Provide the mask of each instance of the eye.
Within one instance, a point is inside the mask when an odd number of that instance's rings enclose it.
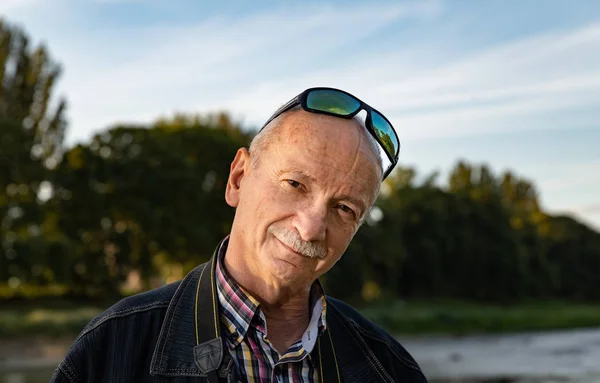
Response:
[[[344,214],[348,214],[354,216],[355,216],[355,214],[354,210],[346,205],[340,204],[338,205],[338,209],[342,211]]]
[[[291,180],[286,180],[290,186],[296,189],[300,188],[301,184],[297,181],[293,180],[289,179]]]

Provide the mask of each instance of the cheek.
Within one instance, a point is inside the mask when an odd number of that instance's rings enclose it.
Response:
[[[270,213],[287,216],[307,207],[309,201],[306,197],[301,195],[298,191],[292,190],[286,190],[284,186],[274,185],[263,191],[263,202],[264,208],[269,210]]]
[[[331,258],[337,261],[343,254],[346,250],[350,243],[355,233],[354,227],[350,225],[335,228],[331,227],[328,233],[328,246],[331,253]]]
[[[254,221],[260,226],[264,225],[268,226],[274,222],[281,219],[297,209],[298,205],[298,201],[289,193],[285,193],[281,188],[276,185],[271,185],[254,191],[252,203],[253,208],[249,210],[249,218]]]

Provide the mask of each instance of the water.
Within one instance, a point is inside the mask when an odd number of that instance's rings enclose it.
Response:
[[[586,330],[561,331],[491,336],[470,336],[457,338],[447,337],[401,339],[402,344],[406,347],[420,364],[427,377],[433,381],[488,381],[519,382],[600,382],[600,328]]]
[[[513,382],[558,383],[556,382],[600,383],[600,328],[594,329],[517,334],[456,337],[425,337],[405,338],[399,339],[420,364],[430,382],[501,382],[506,383]],[[11,361],[0,361],[0,383],[35,383],[48,382],[59,360],[47,360]]]

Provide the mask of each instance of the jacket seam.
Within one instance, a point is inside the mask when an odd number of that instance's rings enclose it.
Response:
[[[365,336],[373,340],[384,344],[396,358],[402,361],[408,367],[412,368],[420,372],[422,372],[419,366],[415,363],[404,357],[400,355],[382,338],[372,334],[359,326],[353,321],[352,321],[357,330]]]
[[[160,357],[159,355],[158,362],[159,367],[162,363],[163,358],[167,340],[169,337],[170,332],[173,322],[172,318],[173,317],[169,318],[169,326],[165,335],[164,340],[161,346]],[[190,284],[190,281],[194,278],[190,278],[185,285],[182,290],[181,295],[185,295],[185,293],[187,289]],[[181,296],[179,296],[174,308],[173,309],[173,313],[176,312],[178,307],[181,302]]]
[[[160,331],[158,335],[157,345],[155,347],[152,357],[149,370],[149,374],[151,375],[156,372],[157,368],[162,362],[162,350],[160,355],[158,355],[159,349],[161,350],[164,348],[166,341],[166,335],[163,337],[162,335],[166,325],[167,316],[171,315],[171,307],[174,298],[179,296],[180,291],[186,287],[189,281],[184,278],[177,288],[170,300],[165,314],[163,323]]]
[[[77,374],[73,371],[69,365],[69,364],[66,359],[58,366],[60,372],[62,372],[71,383],[76,383],[78,379]]]
[[[353,327],[348,329],[351,335],[373,368],[384,381],[393,382],[392,378],[383,367],[379,361],[373,353],[369,350],[367,345],[357,337],[358,334],[353,331],[355,326],[351,326]],[[351,325],[350,321],[347,321],[335,306],[331,305],[334,309],[333,311],[340,320],[342,324],[348,328],[348,325]]]
[[[90,328],[84,331],[81,335],[77,337],[76,342],[91,332],[95,330],[100,326],[106,322],[112,319],[120,318],[125,317],[132,314],[148,311],[157,308],[163,308],[168,306],[168,302],[157,302],[150,304],[146,305],[138,306],[115,312],[103,318],[97,323]]]
[[[208,375],[200,372],[199,373],[197,369],[167,369],[164,371],[162,371],[158,373],[158,375],[167,376],[180,376],[182,372],[183,373],[187,373],[191,376],[198,377],[207,377]]]
[[[165,369],[165,371],[159,373],[160,375],[165,376],[178,376],[182,373],[188,373],[195,377],[202,377],[204,378],[208,376],[207,374],[198,371],[198,369],[180,368],[171,368],[169,369]],[[228,375],[231,370],[233,363],[233,359],[229,359],[227,365],[223,368],[219,368],[219,375],[224,378]]]

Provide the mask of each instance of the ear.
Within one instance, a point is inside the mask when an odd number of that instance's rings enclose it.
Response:
[[[250,156],[248,150],[245,148],[239,148],[235,157],[230,166],[230,172],[226,186],[225,199],[228,205],[232,207],[237,207],[240,200],[240,195],[243,178],[246,174],[250,164]]]

